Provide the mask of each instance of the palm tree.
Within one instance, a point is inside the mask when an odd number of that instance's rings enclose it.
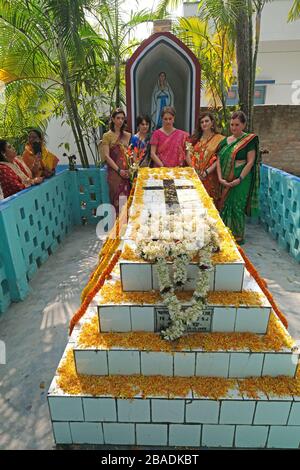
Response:
[[[289,12],[288,19],[288,21],[294,21],[300,18],[300,0],[294,0],[294,2]]]
[[[134,31],[140,24],[152,21],[158,16],[146,9],[139,11],[130,13],[129,17],[123,9],[126,5],[124,0],[104,0],[95,3],[93,7],[88,9],[93,18],[98,25],[98,34],[102,37],[104,45],[104,60],[110,66],[112,77],[111,82],[113,85],[111,91],[111,99],[110,107],[118,107],[125,103],[124,84],[124,65],[132,53],[135,47],[139,45],[140,41],[130,38]]]
[[[199,17],[187,18],[180,18],[177,25],[175,27],[175,31],[179,38],[188,45],[200,61],[202,68],[202,78],[205,85],[207,102],[209,106],[215,109],[221,109],[221,117],[222,125],[225,130],[228,119],[226,105],[226,101],[228,90],[234,81],[233,70],[233,65],[235,61],[235,47],[234,38],[227,23],[221,23],[218,19],[212,22],[212,17],[208,18],[208,12],[203,11]]]
[[[97,55],[101,57],[101,44],[99,44],[99,38],[85,19],[85,7],[91,2],[83,0],[26,0],[26,2],[18,0],[0,0],[0,27],[1,35],[0,58],[0,67],[13,76],[9,90],[13,91],[18,88],[24,91],[31,83],[31,90],[41,94],[44,89],[44,101],[50,98],[54,99],[55,95],[59,89],[63,89],[64,104],[78,149],[82,164],[88,166],[87,154],[81,128],[78,108],[75,97],[76,74],[83,69],[96,67]],[[33,93],[32,99],[38,96]],[[16,95],[19,100],[21,95]],[[16,104],[20,107],[20,101]]]

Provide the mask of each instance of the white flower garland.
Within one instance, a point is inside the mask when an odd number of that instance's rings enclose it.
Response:
[[[139,239],[137,244],[137,248],[140,256],[144,259],[156,262],[159,281],[160,293],[163,298],[165,306],[168,308],[171,322],[169,327],[161,333],[164,339],[172,341],[177,339],[182,336],[188,326],[197,320],[205,307],[210,281],[210,272],[212,268],[211,259],[212,252],[219,249],[219,241],[217,232],[213,221],[207,217],[204,220],[204,246],[199,248],[196,241],[192,239],[178,240],[180,241]],[[187,280],[187,268],[194,255],[199,255],[199,273],[195,290],[192,297],[191,304],[188,308],[184,309],[180,302],[175,295],[175,289],[185,284]],[[169,261],[173,261],[174,272],[173,281],[171,281]]]

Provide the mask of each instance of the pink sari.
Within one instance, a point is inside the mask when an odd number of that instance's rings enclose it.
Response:
[[[159,158],[162,162],[165,167],[172,167],[183,166],[185,160],[186,152],[185,145],[188,138],[188,133],[179,129],[175,129],[169,136],[159,129],[153,132],[150,143],[152,145],[156,145],[156,153]]]

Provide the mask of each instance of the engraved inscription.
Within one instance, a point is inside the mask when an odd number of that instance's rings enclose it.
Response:
[[[206,307],[196,322],[195,322],[187,328],[187,332],[211,332],[211,327],[213,312],[213,307]],[[169,326],[170,321],[169,310],[165,307],[155,307],[155,331],[159,331],[164,330]]]

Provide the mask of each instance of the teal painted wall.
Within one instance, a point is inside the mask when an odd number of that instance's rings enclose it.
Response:
[[[105,169],[82,169],[74,172],[65,171],[39,185],[23,191],[0,202],[0,312],[5,311],[12,301],[19,301],[25,298],[29,290],[28,282],[41,266],[56,249],[65,236],[69,234],[74,225],[80,225],[84,222],[96,224],[100,218],[96,216],[96,209],[102,203],[109,203],[109,198]]]
[[[260,220],[267,232],[276,240],[281,247],[285,248],[290,255],[300,262],[300,178],[272,167],[262,165],[261,170],[260,209]]]

